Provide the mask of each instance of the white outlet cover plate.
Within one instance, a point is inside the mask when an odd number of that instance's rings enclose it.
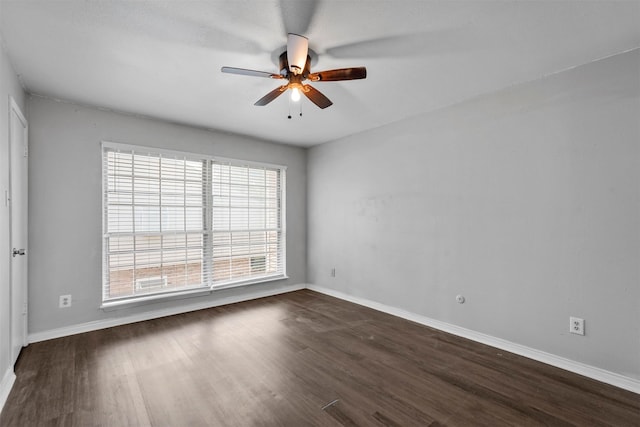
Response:
[[[585,335],[584,323],[584,319],[575,317],[570,317],[570,332],[574,334],[583,335]]]
[[[70,307],[72,303],[72,299],[71,295],[61,295],[59,298],[59,307],[61,308],[65,308]]]

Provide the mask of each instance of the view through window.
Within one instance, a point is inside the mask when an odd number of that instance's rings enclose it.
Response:
[[[284,198],[285,168],[277,166],[213,158],[184,153],[109,143],[103,143],[104,242],[103,302],[195,289],[223,287],[244,283],[285,277]]]

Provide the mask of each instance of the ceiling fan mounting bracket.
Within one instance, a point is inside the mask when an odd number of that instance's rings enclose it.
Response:
[[[300,76],[302,80],[306,79],[310,73],[311,59],[309,55],[307,58],[304,67],[300,71],[296,73],[291,72],[288,61],[288,57],[287,50],[280,55],[279,60],[279,66],[280,74],[286,78],[292,79]]]

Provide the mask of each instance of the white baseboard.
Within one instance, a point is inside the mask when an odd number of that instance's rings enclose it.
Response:
[[[407,311],[366,299],[353,296],[331,289],[314,285],[297,284],[274,290],[266,291],[255,291],[248,294],[232,296],[213,301],[210,300],[198,303],[147,312],[129,316],[101,320],[29,334],[28,341],[32,343],[112,327],[219,306],[271,296],[307,288],[311,290],[364,306],[478,342],[535,360],[609,384],[627,390],[640,394],[640,380],[628,377],[612,372],[578,362],[505,340]],[[0,386],[0,408],[3,405],[15,380],[15,376],[10,369],[5,375]]]
[[[11,366],[4,374],[0,383],[0,412],[1,412],[5,404],[16,378],[15,374]]]
[[[552,354],[468,329],[420,315],[373,301],[349,295],[332,289],[314,285],[307,285],[308,289],[380,311],[462,337],[503,350],[513,353],[599,381],[636,393],[640,394],[640,380],[628,377]]]
[[[245,294],[230,296],[214,300],[207,300],[196,303],[151,311],[133,315],[100,320],[28,334],[28,343],[33,343],[92,331],[173,315],[230,304],[286,293],[307,288],[305,284],[297,284],[283,287],[273,290],[261,290],[257,289]]]

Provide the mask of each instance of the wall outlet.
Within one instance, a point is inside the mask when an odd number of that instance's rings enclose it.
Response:
[[[570,317],[570,332],[574,334],[583,335],[585,335],[584,321],[585,320],[580,318],[574,317]]]
[[[72,296],[70,295],[61,295],[59,298],[59,308],[67,308],[71,306],[72,304]]]

